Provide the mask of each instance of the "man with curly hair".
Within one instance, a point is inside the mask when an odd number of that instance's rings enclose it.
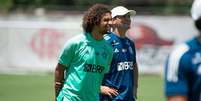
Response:
[[[108,72],[112,58],[112,47],[103,39],[103,35],[107,32],[110,26],[111,20],[111,13],[107,6],[102,4],[96,4],[89,8],[88,10],[85,14],[83,18],[82,26],[84,31],[84,34],[79,35],[69,40],[68,41],[65,45],[60,54],[59,58],[58,63],[55,70],[55,99],[58,101],[98,101],[99,99],[100,85],[101,85],[104,74]]]

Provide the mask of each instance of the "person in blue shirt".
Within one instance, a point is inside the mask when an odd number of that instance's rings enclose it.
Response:
[[[168,101],[201,101],[201,0],[195,0],[192,6],[191,12],[195,25],[199,32],[199,35],[190,40],[175,47],[169,56],[167,62],[165,70],[165,87],[164,87],[167,100]]]
[[[106,40],[112,45],[113,49],[113,58],[110,69],[109,73],[106,74],[103,81],[101,88],[100,101],[135,101],[136,95],[137,95],[138,75],[138,69],[136,61],[136,55],[134,43],[126,37],[126,33],[127,31],[130,27],[131,21],[130,17],[131,15],[135,15],[137,13],[133,10],[129,10],[126,8],[122,6],[117,6],[111,10],[112,16],[112,20],[113,24],[112,31],[111,33],[104,36],[105,40]]]

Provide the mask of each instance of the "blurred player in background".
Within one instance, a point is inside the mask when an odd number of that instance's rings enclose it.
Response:
[[[107,32],[110,27],[109,26],[111,22],[111,13],[107,6],[102,4],[97,4],[88,9],[88,10],[85,14],[83,19],[82,26],[84,30],[84,33],[73,38],[69,40],[68,40],[60,54],[58,63],[55,70],[55,92],[56,100],[59,101],[99,101],[99,96],[100,88],[104,74],[109,71],[110,64],[112,60],[112,49],[111,45],[106,42],[103,38],[103,35]]]
[[[134,43],[126,37],[126,33],[129,28],[130,28],[131,20],[130,16],[135,14],[137,13],[133,10],[129,10],[126,8],[122,6],[117,6],[111,10],[112,14],[112,20],[113,24],[112,30],[114,31],[104,37],[113,47],[113,58],[111,66],[110,71],[109,73],[105,75],[101,88],[101,98],[100,96],[101,101],[135,101],[135,98],[137,94],[138,76],[138,69],[136,61],[136,55]]]
[[[198,36],[188,41],[187,42],[177,46],[169,56],[168,59],[166,66],[165,73],[165,92],[167,99],[167,101],[201,101],[201,0],[195,0],[192,6],[191,12],[195,25],[199,32]]]

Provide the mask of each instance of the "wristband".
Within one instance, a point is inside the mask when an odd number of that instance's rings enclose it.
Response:
[[[55,85],[62,85],[62,83],[60,82],[55,82]]]

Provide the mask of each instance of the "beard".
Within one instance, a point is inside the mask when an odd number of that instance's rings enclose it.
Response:
[[[104,34],[108,33],[109,29],[104,29],[106,30],[102,30],[101,33],[101,34],[105,35]]]

